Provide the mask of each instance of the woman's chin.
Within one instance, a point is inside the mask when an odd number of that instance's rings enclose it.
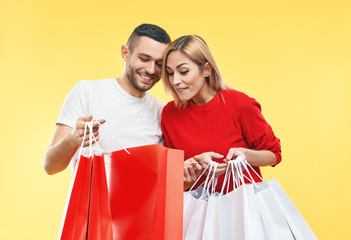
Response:
[[[179,99],[183,102],[187,102],[191,100],[191,98],[179,97]]]

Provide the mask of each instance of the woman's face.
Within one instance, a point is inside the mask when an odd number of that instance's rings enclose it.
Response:
[[[188,57],[183,53],[179,51],[172,51],[168,56],[166,69],[170,84],[174,88],[178,95],[181,101],[186,101],[193,100],[197,104],[203,104],[209,101],[213,97],[205,80],[205,76],[209,76],[209,67],[205,65],[206,66],[202,69]]]

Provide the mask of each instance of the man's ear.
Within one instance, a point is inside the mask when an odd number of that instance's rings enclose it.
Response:
[[[125,45],[122,45],[121,50],[121,55],[124,61],[127,62],[129,52],[129,48]]]

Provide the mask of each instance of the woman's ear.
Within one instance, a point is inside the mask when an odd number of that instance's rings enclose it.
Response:
[[[206,62],[203,68],[203,73],[204,77],[209,77],[211,73],[212,69],[210,64],[208,63],[210,62]]]
[[[128,57],[129,49],[126,45],[122,45],[121,50],[121,55],[124,61],[127,62]]]

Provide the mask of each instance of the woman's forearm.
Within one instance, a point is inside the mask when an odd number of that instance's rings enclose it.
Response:
[[[250,165],[258,167],[275,165],[277,160],[275,154],[272,152],[268,150],[258,150],[246,149],[244,152],[247,161]]]

